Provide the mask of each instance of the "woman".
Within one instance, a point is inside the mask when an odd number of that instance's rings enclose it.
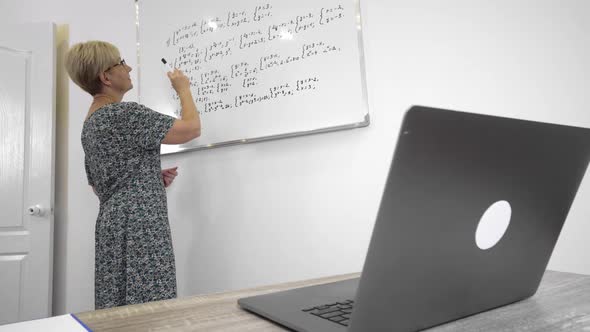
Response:
[[[85,91],[94,97],[84,123],[81,137],[85,155],[85,165],[88,182],[100,200],[100,208],[95,228],[95,309],[174,298],[177,294],[175,264],[168,219],[165,186],[170,185],[177,173],[175,168],[162,171],[160,161],[160,144],[179,144],[188,142],[200,135],[201,125],[190,89],[189,79],[179,70],[167,73],[172,85],[180,98],[182,110],[181,120],[162,114],[134,102],[122,102],[124,94],[133,87],[129,74],[131,69],[120,56],[118,49],[110,43],[98,41],[75,44],[66,54],[66,68],[72,80]]]

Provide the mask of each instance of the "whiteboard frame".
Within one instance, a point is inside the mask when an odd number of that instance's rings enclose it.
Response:
[[[362,107],[365,113],[360,121],[348,124],[286,133],[273,135],[254,137],[220,142],[212,144],[192,145],[195,143],[189,143],[177,145],[167,145],[163,150],[162,155],[198,150],[205,150],[222,147],[244,144],[302,136],[366,127],[370,125],[369,105],[368,100],[367,83],[362,31],[362,19],[360,5],[360,0],[344,0],[347,1],[352,1],[354,6],[354,14],[356,18],[357,37],[359,50],[359,62],[361,73]],[[140,37],[140,0],[135,0],[136,20],[137,59],[138,93],[138,100],[141,104],[141,82],[140,78],[141,74]]]

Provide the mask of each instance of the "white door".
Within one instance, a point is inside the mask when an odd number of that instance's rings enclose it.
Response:
[[[0,26],[0,324],[51,316],[53,259],[54,134],[55,128],[55,26],[50,23]]]

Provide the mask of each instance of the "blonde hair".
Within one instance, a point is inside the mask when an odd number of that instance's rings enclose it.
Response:
[[[82,43],[78,43],[72,46],[67,52],[65,56],[65,63],[66,69],[71,79],[82,89],[92,95],[101,92],[102,86],[99,75],[110,67],[116,64],[120,59],[120,54],[118,49],[113,45],[107,42],[101,41],[89,41]]]

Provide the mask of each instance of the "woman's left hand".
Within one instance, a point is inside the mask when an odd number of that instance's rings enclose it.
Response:
[[[165,187],[169,187],[172,183],[174,180],[174,179],[178,174],[177,169],[179,168],[177,167],[172,167],[174,168],[163,169],[161,173],[162,173],[162,177],[164,182]]]

